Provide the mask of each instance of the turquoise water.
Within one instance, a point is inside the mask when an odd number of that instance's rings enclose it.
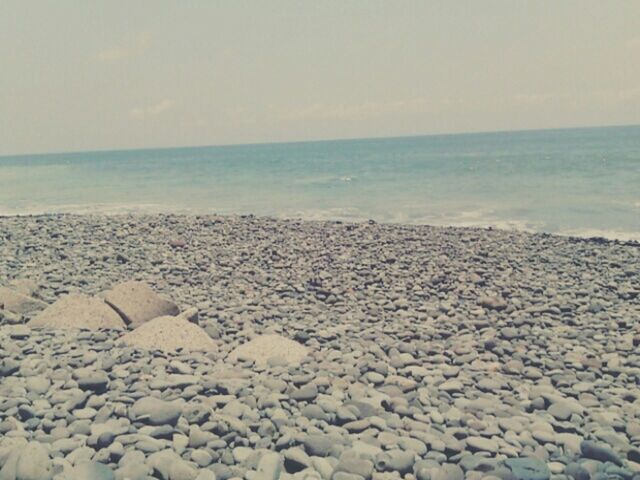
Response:
[[[353,220],[373,219],[384,222],[487,226],[583,235],[598,235],[621,238],[640,238],[640,126],[452,135],[421,137],[123,151],[0,157],[0,214],[59,212],[132,212],[247,213],[283,217]]]

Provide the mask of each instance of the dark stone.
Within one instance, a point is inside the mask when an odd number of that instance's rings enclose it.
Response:
[[[546,463],[536,458],[511,458],[506,460],[505,459],[505,464],[512,472],[517,480],[550,480],[551,473]]]
[[[583,457],[605,462],[609,461],[619,466],[622,466],[622,460],[614,453],[612,449],[607,446],[593,442],[593,441],[586,440],[581,443],[581,452]]]

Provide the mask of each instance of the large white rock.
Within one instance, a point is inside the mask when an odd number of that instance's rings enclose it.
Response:
[[[106,328],[124,330],[126,327],[123,321],[117,313],[100,299],[80,294],[70,294],[60,298],[60,299],[40,313],[27,324],[31,327],[43,327],[65,329],[81,329],[94,330]]]
[[[240,360],[253,360],[256,364],[265,365],[270,358],[278,358],[283,359],[292,364],[300,363],[309,353],[308,348],[297,342],[277,334],[268,334],[259,336],[246,343],[239,346],[229,353],[227,359],[233,362]]]
[[[52,463],[47,450],[41,443],[33,441],[23,446],[15,447],[9,455],[0,471],[0,480],[16,480],[20,479],[27,480],[51,480],[53,476],[52,467]]]
[[[181,316],[162,316],[154,319],[143,324],[134,330],[121,337],[121,341],[128,345],[139,348],[149,350],[176,351],[180,349],[184,351],[216,351],[217,346],[214,340],[207,334],[205,330]]]
[[[40,300],[23,294],[18,291],[5,287],[0,287],[0,307],[11,312],[19,314],[25,314],[41,310],[47,307],[46,303]]]
[[[178,307],[172,302],[160,296],[152,290],[150,286],[145,283],[137,281],[129,281],[118,285],[105,293],[104,298],[105,302],[117,311],[125,322],[132,327],[136,328],[148,321],[161,316],[170,316],[177,315],[179,311]]]

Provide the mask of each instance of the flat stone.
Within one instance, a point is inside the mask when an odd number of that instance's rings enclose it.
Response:
[[[451,379],[441,383],[438,387],[438,389],[444,391],[448,393],[454,393],[461,392],[464,387],[462,382],[456,379]]]
[[[335,474],[341,472],[354,475],[358,475],[363,478],[370,479],[373,473],[374,465],[372,461],[361,458],[353,451],[346,451],[341,456],[334,470],[334,477],[335,479]]]
[[[464,480],[464,473],[460,466],[456,464],[444,464],[436,470],[431,477],[431,480]]]
[[[27,338],[31,335],[31,330],[28,326],[24,325],[16,325],[10,328],[9,334],[10,338],[16,340],[23,340]]]
[[[313,435],[308,435],[304,438],[303,443],[305,449],[308,454],[314,456],[323,457],[328,456],[334,443],[328,435],[315,434]]]
[[[491,453],[497,453],[499,446],[494,440],[482,437],[476,436],[471,436],[466,439],[466,443],[469,448],[473,451],[483,451]]]
[[[506,309],[507,305],[506,301],[500,297],[490,296],[482,296],[478,298],[478,304],[484,308],[492,310],[496,310],[498,311]]]
[[[68,480],[116,480],[116,477],[113,471],[107,466],[101,463],[93,461],[84,461],[75,466],[67,476]]]
[[[277,357],[286,361],[286,363],[297,365],[309,354],[309,349],[303,345],[295,341],[279,335],[273,334],[259,336],[237,347],[228,354],[227,360],[231,362],[236,362],[239,360],[250,360],[259,365],[267,365],[268,361],[273,357]]]
[[[84,375],[77,379],[77,382],[80,389],[84,391],[91,391],[97,393],[104,393],[107,389],[109,382],[109,378],[106,373],[98,371]]]
[[[551,472],[546,463],[536,458],[510,458],[505,460],[505,464],[511,471],[517,480],[549,480],[551,476]]]
[[[623,466],[623,463],[618,455],[609,447],[605,445],[596,443],[592,441],[586,440],[581,443],[581,452],[584,457],[604,462],[611,462],[619,466]]]
[[[297,401],[309,401],[315,399],[318,394],[318,390],[316,386],[311,384],[312,385],[306,385],[298,389],[294,390],[291,394],[291,398]]]
[[[264,454],[260,459],[257,468],[257,478],[260,480],[278,480],[281,474],[284,470],[284,460],[282,456],[275,452],[270,452]]]
[[[129,409],[129,418],[133,421],[141,421],[150,425],[158,426],[167,424],[175,426],[182,412],[181,406],[175,402],[170,402],[161,400],[154,397],[145,397],[136,401]]]
[[[572,412],[570,408],[563,402],[557,402],[550,405],[548,411],[552,416],[558,420],[563,421],[567,421],[571,416]]]
[[[568,477],[572,478],[575,480],[590,480],[591,476],[588,470],[587,470],[578,463],[573,462],[567,465],[564,470],[564,474]]]

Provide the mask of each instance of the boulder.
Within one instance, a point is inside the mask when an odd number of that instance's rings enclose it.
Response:
[[[214,340],[201,328],[183,317],[163,316],[147,322],[122,337],[121,341],[125,344],[134,347],[147,350],[174,351],[215,351],[217,346]]]
[[[53,476],[52,467],[52,462],[46,449],[41,443],[33,441],[21,447],[15,447],[9,455],[0,471],[0,480],[51,480]]]
[[[230,362],[235,362],[239,360],[251,360],[260,365],[266,365],[269,359],[277,357],[284,360],[290,364],[299,364],[309,353],[309,349],[297,342],[277,334],[267,334],[258,336],[250,341],[239,346],[230,352],[227,358]]]
[[[137,281],[129,281],[116,286],[104,294],[104,298],[106,303],[116,310],[125,322],[133,328],[137,328],[146,322],[155,318],[165,316],[176,316],[179,312],[178,307],[172,302],[160,296],[152,290],[150,286],[145,283]]]
[[[80,294],[71,294],[64,296],[40,313],[27,324],[31,327],[44,327],[64,329],[76,329],[96,330],[106,328],[123,330],[125,326],[121,318],[100,299]]]
[[[8,311],[18,314],[27,314],[42,310],[47,307],[46,303],[40,300],[31,297],[12,289],[5,287],[0,287],[0,308],[3,308]]]

